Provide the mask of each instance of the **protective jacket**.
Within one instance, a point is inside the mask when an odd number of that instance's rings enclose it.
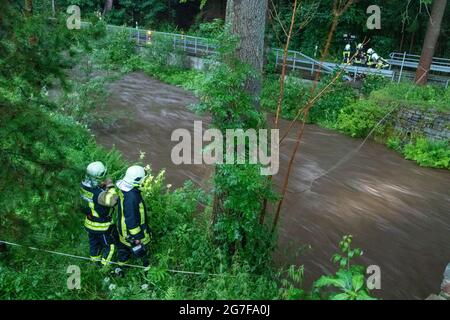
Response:
[[[112,188],[105,190],[98,186],[94,186],[88,182],[82,182],[80,188],[81,197],[85,203],[83,210],[85,217],[84,225],[87,230],[91,232],[98,233],[109,231],[108,230],[113,223],[112,218],[113,208],[117,200],[114,188]]]
[[[351,58],[351,51],[349,50],[344,50],[343,53],[343,62],[345,63],[349,63]]]
[[[119,200],[118,203],[118,211],[117,228],[120,242],[131,248],[133,240],[140,240],[143,245],[150,243],[150,230],[148,226],[146,207],[139,189],[122,180],[117,183]]]

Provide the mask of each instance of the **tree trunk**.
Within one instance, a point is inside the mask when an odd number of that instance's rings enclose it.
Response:
[[[31,0],[25,0],[25,7],[24,5],[25,11],[25,15],[27,16],[31,16],[33,13],[33,1]]]
[[[439,36],[442,22],[447,3],[447,0],[434,0],[433,6],[430,19],[428,23],[427,31],[425,36],[420,62],[416,74],[416,84],[423,85],[427,83],[429,73],[435,51],[436,46]]]
[[[103,16],[104,15],[105,15],[112,9],[113,5],[113,0],[106,0],[104,6]]]
[[[254,76],[247,80],[245,89],[253,97],[255,109],[259,109],[262,79],[262,74],[264,59],[264,46],[266,19],[268,4],[268,0],[227,0],[226,15],[225,21],[231,32],[239,37],[239,41],[235,53],[237,58],[244,63],[249,64],[254,70]],[[213,206],[213,224],[217,221],[220,214],[223,214],[223,205],[226,195],[222,194],[215,194]],[[215,174],[217,176],[217,167]]]
[[[239,43],[236,52],[237,57],[243,62],[252,66],[256,73],[256,77],[249,79],[247,83],[246,88],[253,97],[256,109],[259,109],[259,101],[261,90],[261,81],[264,58],[264,46],[266,19],[268,4],[268,0],[228,0],[226,11],[226,23],[231,27],[231,32],[239,37]]]

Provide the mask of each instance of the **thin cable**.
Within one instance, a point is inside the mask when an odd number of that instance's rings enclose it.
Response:
[[[50,250],[42,249],[36,247],[26,246],[21,244],[0,240],[0,242],[7,245],[25,248],[30,250],[44,252],[50,254],[68,257],[76,259],[81,260],[100,262],[100,259],[93,259],[89,257],[82,256],[71,254]],[[183,274],[195,275],[210,276],[224,276],[226,274],[207,273],[203,272],[197,272],[181,270],[171,269],[166,269],[167,272]],[[112,262],[112,261],[107,264],[122,266],[127,266],[127,267],[143,269],[147,272],[151,268],[138,265],[124,263]],[[236,277],[231,275],[226,275],[226,276],[231,277]]]

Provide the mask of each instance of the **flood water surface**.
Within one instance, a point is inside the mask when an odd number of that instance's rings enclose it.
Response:
[[[444,269],[450,259],[450,172],[446,170],[435,170],[420,167],[382,145],[369,142],[358,152],[352,153],[362,142],[312,125],[308,126],[290,179],[289,190],[280,221],[278,248],[275,254],[277,265],[305,265],[305,286],[307,287],[322,274],[336,271],[330,259],[338,250],[337,245],[343,235],[354,234],[354,245],[363,249],[365,254],[355,262],[367,265],[378,265],[381,269],[381,290],[374,291],[376,296],[385,299],[424,299],[431,293],[438,293]],[[147,153],[146,158],[155,172],[165,168],[168,182],[179,187],[188,178],[204,188],[209,188],[212,167],[204,165],[174,165],[171,160],[171,151],[176,142],[171,142],[171,135],[174,129],[183,128],[193,132],[194,121],[203,119],[190,111],[187,106],[196,102],[196,98],[185,90],[164,84],[136,71],[111,85],[108,110],[125,114],[112,127],[94,129],[98,142],[108,148],[114,145],[131,161],[139,160],[140,151]],[[280,173],[275,177],[275,184],[280,185],[285,172],[295,136],[293,131],[281,149]],[[309,188],[311,181],[327,172],[349,154],[348,160],[332,171],[318,180]],[[287,130],[289,123],[283,120],[280,125],[282,133]]]

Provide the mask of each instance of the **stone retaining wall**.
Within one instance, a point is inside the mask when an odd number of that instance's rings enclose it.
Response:
[[[394,128],[399,131],[405,134],[411,133],[413,135],[425,136],[430,139],[439,140],[450,140],[450,113],[445,113],[434,110],[426,110],[426,111],[416,108],[406,107],[400,109],[394,121]]]

